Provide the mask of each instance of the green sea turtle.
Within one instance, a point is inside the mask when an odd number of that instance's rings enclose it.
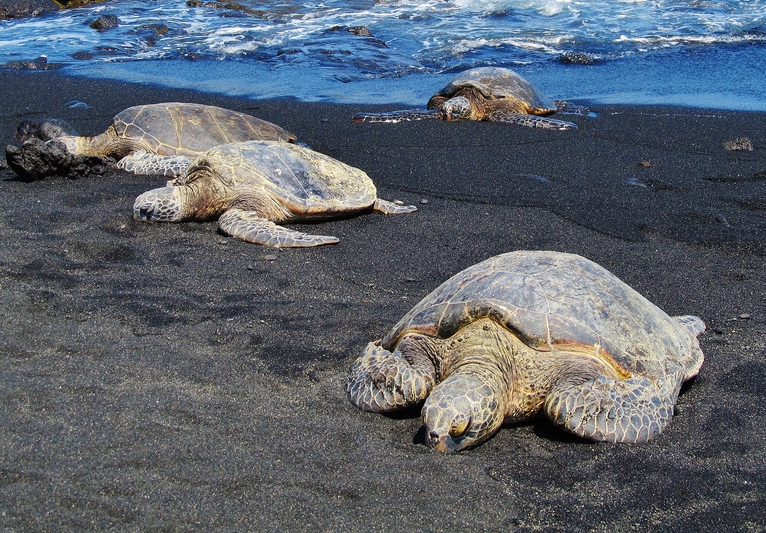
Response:
[[[339,242],[335,237],[307,234],[276,225],[283,223],[326,219],[370,209],[388,214],[408,213],[417,210],[414,206],[397,205],[377,198],[375,185],[365,172],[327,156],[298,145],[271,141],[252,141],[221,145],[210,150],[193,161],[185,175],[169,182],[167,187],[151,190],[139,196],[134,203],[133,216],[136,220],[163,222],[198,221],[218,219],[221,232],[249,242],[277,247],[307,247]]]
[[[691,316],[671,317],[601,266],[577,255],[547,251],[521,251],[503,254],[474,265],[450,278],[407,313],[382,340],[368,344],[362,355],[353,363],[346,387],[351,402],[365,411],[388,412],[425,402],[422,407],[426,444],[441,451],[454,451],[477,445],[492,435],[504,423],[521,422],[541,412],[562,429],[591,440],[634,443],[647,441],[660,433],[670,421],[682,382],[696,376],[704,360],[696,336],[706,329],[701,319]]]
[[[19,125],[19,135],[23,135],[21,148],[9,147],[7,153],[9,165],[20,175],[34,179],[50,174],[68,175],[71,167],[88,158],[109,158],[119,160],[117,167],[139,174],[156,174],[170,177],[182,174],[192,159],[211,148],[220,144],[253,140],[265,140],[294,142],[296,137],[279,126],[247,114],[218,107],[191,103],[171,102],[130,107],[117,114],[105,132],[92,137],[76,136],[62,127],[52,127],[48,124],[39,125],[33,133],[21,133],[32,130],[27,122]]]
[[[449,84],[429,99],[426,109],[416,109],[379,113],[358,113],[353,116],[353,122],[398,122],[431,118],[445,120],[467,119],[481,121],[494,121],[547,129],[564,130],[577,129],[577,124],[547,117],[558,111],[574,114],[588,114],[588,109],[570,104],[564,101],[554,102],[542,95],[534,85],[510,69],[495,67],[480,67],[465,71],[456,76]]]

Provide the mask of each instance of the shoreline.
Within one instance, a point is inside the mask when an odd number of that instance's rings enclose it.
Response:
[[[371,213],[296,228],[341,238],[338,245],[277,251],[222,236],[215,223],[149,224],[131,220],[132,199],[163,181],[114,171],[102,177],[22,183],[0,168],[0,376],[0,417],[0,525],[18,530],[79,529],[399,530],[570,531],[696,531],[713,523],[722,531],[766,524],[762,386],[766,378],[766,178],[765,113],[648,106],[594,105],[598,118],[571,117],[581,127],[576,132],[552,132],[488,123],[426,121],[400,124],[352,124],[351,115],[370,106],[240,98],[161,87],[43,73],[1,72],[0,137],[8,145],[19,120],[47,116],[67,119],[82,135],[102,132],[116,112],[135,104],[165,101],[194,101],[245,111],[284,127],[314,149],[368,172],[383,198],[418,205],[417,213],[389,217]],[[591,444],[572,439],[541,419],[503,429],[477,448],[448,457],[413,442],[420,415],[384,416],[364,413],[351,406],[342,389],[349,365],[367,343],[381,337],[420,299],[454,273],[493,255],[518,249],[548,249],[577,253],[601,264],[669,314],[698,314],[709,328],[699,339],[706,359],[699,376],[681,394],[673,421],[657,440],[641,445]],[[755,151],[729,152],[720,144],[737,137],[751,138]],[[71,100],[86,102],[88,109],[66,107]]]
[[[688,51],[670,51],[610,60],[590,65],[570,65],[555,61],[532,65],[513,65],[509,67],[532,82],[548,97],[593,105],[673,106],[691,108],[766,112],[766,101],[760,80],[766,76],[763,66],[766,55],[764,46],[740,44]],[[324,75],[321,70],[307,75],[306,66],[260,65],[256,62],[196,60],[164,60],[103,63],[73,64],[62,69],[70,76],[118,81],[127,80],[152,84],[162,82],[168,86],[250,99],[295,99],[299,101],[336,104],[424,106],[429,98],[452,79],[455,74],[412,73],[399,77],[366,77],[350,73],[341,82],[331,70]]]

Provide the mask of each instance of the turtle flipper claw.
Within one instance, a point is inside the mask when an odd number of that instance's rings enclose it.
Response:
[[[251,243],[275,247],[309,247],[338,243],[337,237],[308,234],[283,227],[261,217],[255,213],[233,208],[224,213],[219,219],[219,227],[223,233]]]
[[[410,363],[400,351],[391,352],[383,348],[377,343],[369,343],[362,356],[353,363],[346,385],[346,391],[351,402],[362,410],[379,413],[392,411],[419,404],[429,395],[435,384],[435,372],[432,366]]]
[[[575,385],[569,384],[556,386],[547,397],[544,406],[547,416],[557,425],[568,431],[586,439],[619,443],[639,443],[648,441],[657,436],[671,420],[684,375],[682,369],[652,381],[645,377],[622,380],[601,376]]]

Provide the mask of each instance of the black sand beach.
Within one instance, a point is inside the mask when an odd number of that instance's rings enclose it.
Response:
[[[598,118],[575,117],[577,132],[551,132],[487,123],[352,124],[351,114],[371,107],[243,100],[149,86],[69,78],[56,73],[0,72],[0,140],[9,145],[19,120],[47,116],[66,118],[84,135],[103,131],[115,113],[133,104],[178,100],[214,104],[247,112],[283,126],[313,148],[366,171],[377,184],[380,197],[419,205],[416,214],[396,216],[367,214],[299,228],[341,238],[338,245],[277,251],[218,235],[216,223],[148,224],[131,219],[133,198],[163,181],[115,171],[101,177],[23,183],[6,167],[0,173],[0,526],[6,531],[120,530],[490,531],[758,531],[766,529],[766,407],[763,384],[766,380],[766,145],[765,114],[677,108],[594,106]],[[699,376],[681,395],[674,420],[657,440],[641,445],[595,444],[572,439],[543,420],[504,429],[478,448],[453,455],[434,453],[413,441],[420,424],[419,412],[393,418],[360,412],[347,401],[343,388],[346,370],[368,341],[380,338],[415,303],[451,275],[489,256],[520,249],[547,249],[578,253],[603,265],[670,314],[698,314],[709,328],[699,339],[707,358]],[[738,137],[750,137],[755,151],[724,151],[720,143]],[[65,107],[72,99],[88,103],[89,109]]]

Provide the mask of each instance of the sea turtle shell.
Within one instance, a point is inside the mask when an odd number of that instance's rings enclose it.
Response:
[[[217,145],[252,140],[270,140],[286,142],[295,141],[295,137],[279,126],[247,114],[214,106],[189,103],[170,102],[129,107],[116,115],[106,134],[139,140],[144,144],[144,148],[147,152],[165,156],[172,156],[176,155],[194,157]]]
[[[505,99],[514,99],[520,101],[528,114],[537,115],[545,115],[555,113],[557,108],[553,101],[545,96],[531,83],[510,69],[498,67],[481,67],[467,70],[459,74],[446,86],[439,91],[432,97],[427,106],[430,110],[433,106],[432,102],[436,99],[451,98],[460,90],[466,87],[472,87],[476,89],[488,100]]]
[[[201,177],[212,175],[224,185],[226,190],[235,191],[240,199],[262,197],[267,190],[268,196],[278,199],[284,208],[298,218],[316,218],[331,217],[341,213],[359,211],[373,206],[377,198],[375,185],[365,172],[320,153],[294,144],[263,141],[251,141],[217,146],[200,157],[189,167],[187,175],[174,181],[174,186],[189,185]],[[258,194],[247,195],[249,189]]]
[[[703,362],[703,354],[695,337],[700,330],[688,331],[702,324],[698,319],[685,326],[682,319],[674,319],[600,265],[576,255],[556,252],[523,251],[503,254],[474,265],[452,277],[428,295],[400,320],[382,341],[383,348],[392,352],[404,334],[412,332],[447,339],[469,323],[485,317],[492,319],[510,331],[523,342],[536,350],[593,353],[612,361],[615,369],[624,379],[633,374],[654,377],[664,376],[667,369],[681,364],[686,371],[686,379],[696,375]]]

